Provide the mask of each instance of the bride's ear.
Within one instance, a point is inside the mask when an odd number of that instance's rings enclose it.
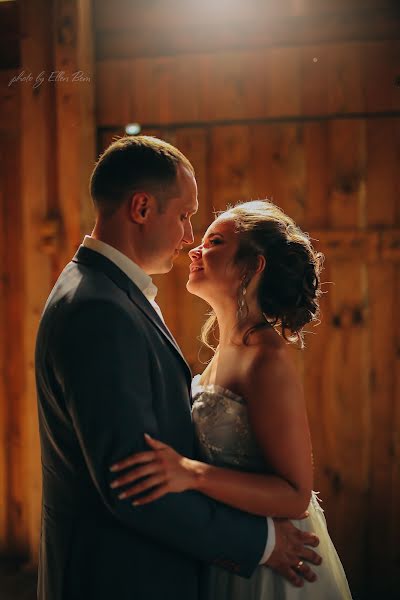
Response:
[[[264,256],[263,255],[259,255],[258,254],[257,259],[255,274],[261,273],[265,269],[266,265],[266,260]]]

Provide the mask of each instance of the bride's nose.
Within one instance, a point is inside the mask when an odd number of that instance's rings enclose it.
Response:
[[[190,250],[188,254],[189,254],[190,259],[193,261],[198,260],[202,255],[202,245],[200,245]]]

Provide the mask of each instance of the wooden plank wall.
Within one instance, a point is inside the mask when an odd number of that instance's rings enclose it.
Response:
[[[20,506],[12,493],[13,477],[8,465],[20,455],[20,429],[15,417],[19,409],[23,381],[18,369],[20,348],[18,343],[21,338],[21,299],[17,297],[16,290],[22,286],[21,273],[18,264],[21,257],[21,250],[18,243],[20,232],[20,205],[14,201],[19,194],[19,177],[10,178],[8,173],[16,173],[18,169],[19,144],[17,123],[19,106],[18,95],[16,91],[8,88],[8,82],[15,72],[11,70],[4,70],[0,76],[0,87],[4,110],[0,118],[0,205],[1,209],[0,216],[1,229],[0,234],[0,318],[1,343],[0,348],[0,484],[0,551],[13,553],[15,549],[11,541],[17,533],[21,521]]]
[[[306,351],[293,353],[304,378],[315,454],[315,487],[321,492],[331,533],[346,568],[356,599],[396,598],[400,569],[400,456],[399,323],[396,312],[399,301],[400,241],[400,69],[399,13],[392,2],[299,2],[261,3],[254,0],[248,3],[226,2],[233,11],[207,14],[210,4],[177,10],[174,2],[154,2],[147,11],[142,3],[130,4],[122,0],[112,6],[103,0],[98,0],[95,7],[97,72],[96,87],[99,152],[132,121],[141,124],[143,132],[163,138],[177,145],[194,162],[199,186],[200,210],[194,221],[196,240],[200,238],[215,212],[238,200],[269,197],[296,219],[326,255],[321,325],[308,333]],[[156,279],[160,302],[167,320],[195,372],[200,372],[207,357],[197,339],[208,306],[185,292],[189,260],[182,256],[169,276]]]
[[[33,0],[18,7],[13,2],[14,15],[7,23],[18,23],[18,28],[11,37],[18,39],[18,53],[12,52],[5,63],[0,61],[0,69],[19,57],[15,68],[0,71],[0,296],[0,323],[1,329],[0,360],[0,554],[37,562],[41,509],[41,473],[34,370],[34,350],[37,326],[47,296],[59,272],[75,251],[84,232],[91,228],[93,219],[88,191],[88,177],[93,165],[95,153],[95,137],[94,133],[91,7],[89,2]],[[91,81],[73,81],[73,73],[81,69]],[[32,75],[32,81],[9,82],[22,73]],[[64,74],[56,80],[56,70]],[[6,6],[6,14],[10,14],[11,6]],[[34,85],[38,78],[44,80],[38,85]]]
[[[56,277],[93,221],[87,196],[87,181],[93,161],[93,97],[95,80],[98,151],[131,122],[140,122],[144,132],[162,137],[179,146],[195,164],[200,193],[200,210],[194,222],[198,240],[216,211],[237,200],[270,196],[317,240],[316,244],[326,255],[322,324],[308,335],[305,352],[293,351],[305,382],[315,451],[316,486],[321,492],[332,535],[341,555],[357,598],[396,598],[400,559],[400,407],[399,330],[400,270],[400,13],[398,4],[389,0],[281,0],[275,3],[258,0],[191,3],[178,0],[34,1],[22,4],[21,16],[8,5],[2,13],[9,42],[0,60],[0,308],[0,553],[36,559],[40,510],[40,476],[32,356],[34,337],[41,305]],[[207,358],[196,339],[207,308],[202,301],[187,294],[182,302],[189,260],[182,256],[169,276],[157,279],[164,314],[196,373]],[[91,36],[96,40],[96,76],[89,85],[47,81],[37,92],[21,84],[9,87],[10,77],[24,70],[83,70],[92,76]]]

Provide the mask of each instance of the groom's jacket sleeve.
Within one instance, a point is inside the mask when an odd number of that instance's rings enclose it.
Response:
[[[157,401],[153,394],[150,368],[151,350],[149,342],[127,313],[111,302],[88,301],[70,313],[58,329],[52,355],[54,374],[63,392],[67,411],[71,420],[91,479],[106,508],[120,521],[137,532],[200,560],[216,564],[245,577],[249,577],[256,567],[264,551],[268,533],[266,519],[238,511],[195,492],[171,494],[145,506],[133,507],[130,500],[118,500],[118,492],[109,488],[114,475],[108,470],[111,464],[133,453],[147,449],[142,435],[147,431],[156,437],[159,432],[154,406]]]

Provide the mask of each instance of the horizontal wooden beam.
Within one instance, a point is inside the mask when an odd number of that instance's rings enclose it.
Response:
[[[399,110],[369,113],[365,112],[361,113],[350,113],[342,114],[338,113],[290,116],[285,115],[273,117],[258,118],[219,120],[211,121],[177,122],[161,124],[157,123],[144,123],[145,131],[153,130],[157,130],[157,135],[167,135],[173,132],[190,129],[195,130],[201,130],[205,128],[239,126],[253,126],[267,124],[292,124],[314,123],[341,120],[352,120],[389,119],[400,118],[400,108]],[[126,135],[125,129],[125,125],[116,124],[101,126],[97,129],[99,136],[120,137]]]
[[[251,49],[274,46],[318,44],[335,42],[384,40],[397,39],[400,28],[400,9],[397,7],[352,13],[311,14],[294,16],[269,14],[267,8],[251,11],[247,2],[242,4],[242,11],[224,13],[215,11],[207,18],[195,20],[196,10],[165,11],[134,10],[138,3],[130,2],[130,7],[120,12],[114,4],[109,2],[98,12],[96,26],[96,55],[98,59],[155,56],[163,56],[195,52]],[[189,3],[180,3],[181,8],[187,7]],[[265,8],[270,3],[264,3]]]
[[[98,31],[121,29],[134,26],[154,30],[176,27],[188,27],[192,26],[205,27],[213,24],[222,25],[226,23],[230,25],[234,23],[248,25],[260,22],[266,27],[282,20],[301,22],[324,22],[327,27],[330,21],[342,19],[343,21],[356,22],[363,20],[373,21],[378,16],[389,18],[395,15],[400,16],[400,10],[397,0],[326,0],[304,0],[300,3],[292,0],[269,1],[261,0],[221,0],[217,3],[210,0],[205,0],[200,3],[193,0],[153,0],[149,2],[145,0],[115,0],[111,3],[107,0],[96,0],[94,10],[95,27]]]
[[[238,122],[250,119],[255,122],[270,119],[310,118],[346,115],[363,115],[389,113],[393,116],[400,110],[400,40],[387,42],[339,43],[318,46],[308,45],[301,48],[287,47],[232,52],[191,54],[127,60],[123,59],[98,61],[96,71],[97,124],[100,128],[136,122],[146,126],[188,124],[211,122]]]

